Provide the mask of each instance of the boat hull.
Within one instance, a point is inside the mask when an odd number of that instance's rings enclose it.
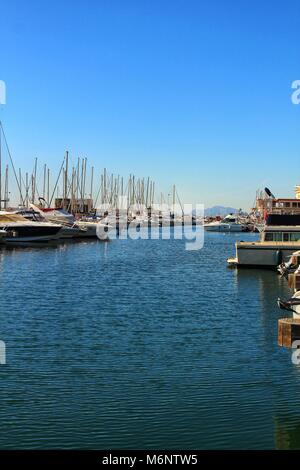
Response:
[[[277,268],[278,265],[282,262],[287,262],[294,251],[299,250],[300,243],[290,244],[282,244],[278,243],[274,244],[269,244],[257,242],[253,243],[238,242],[236,245],[236,265],[239,266],[251,267],[252,266]]]
[[[58,238],[61,239],[71,239],[80,237],[80,236],[83,231],[79,228],[75,228],[71,227],[63,226],[59,232],[58,234]]]
[[[16,224],[18,223],[6,224],[0,227],[0,229],[5,229],[7,233],[6,237],[2,239],[0,237],[0,241],[6,244],[19,243],[24,243],[43,242],[57,239],[61,226],[57,225],[47,224],[40,224],[36,222],[30,224]]]
[[[235,224],[204,224],[204,229],[205,231],[214,232],[228,232],[232,233],[233,232],[241,232],[245,230],[244,226],[243,225]]]
[[[77,223],[78,227],[80,227],[81,231],[78,235],[78,237],[83,238],[96,238],[97,236],[96,229],[97,231],[97,223],[93,223],[89,222],[80,221],[78,222]]]
[[[112,227],[105,223],[97,222],[90,222],[80,221],[79,223],[78,221],[78,226],[83,229],[82,233],[81,233],[80,237],[85,238],[97,238],[103,241],[107,241],[109,238],[109,232],[112,228]]]

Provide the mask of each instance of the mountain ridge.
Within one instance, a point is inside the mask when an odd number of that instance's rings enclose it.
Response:
[[[240,210],[232,207],[221,206],[217,205],[205,209],[204,211],[204,215],[207,216],[225,216],[231,213],[235,214],[236,213]]]

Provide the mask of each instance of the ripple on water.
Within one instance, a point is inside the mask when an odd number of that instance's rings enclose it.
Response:
[[[300,369],[291,363],[290,353],[279,349],[276,344],[277,320],[281,315],[276,305],[277,295],[288,295],[286,284],[273,272],[250,270],[237,271],[226,269],[226,258],[234,254],[235,235],[207,234],[203,251],[186,251],[182,240],[117,240],[110,243],[84,243],[55,248],[0,251],[1,337],[7,344],[7,365],[0,368],[1,379],[0,396],[1,401],[0,424],[5,431],[0,435],[0,448],[174,448],[208,449],[213,448],[296,448],[300,446],[300,426],[298,390],[300,379]],[[243,233],[243,239],[253,239],[256,235]]]

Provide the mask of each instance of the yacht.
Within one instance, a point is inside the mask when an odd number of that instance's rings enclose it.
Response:
[[[111,228],[104,220],[100,221],[87,219],[88,220],[78,220],[71,214],[63,209],[45,208],[40,208],[31,203],[30,205],[31,209],[40,214],[43,219],[53,223],[58,223],[62,225],[62,231],[61,238],[98,238],[104,241],[108,239],[108,233]]]
[[[0,242],[4,242],[5,244],[14,243],[21,243],[44,242],[57,239],[59,231],[61,230],[61,225],[44,222],[33,222],[28,220],[21,215],[3,211],[0,211],[0,230],[5,232],[5,236],[0,238]]]
[[[210,222],[212,223],[206,223],[203,225],[205,230],[207,231],[220,232],[240,232],[248,230],[246,225],[241,223],[237,214],[233,215],[234,214],[229,214],[224,218],[220,221]]]
[[[14,214],[19,214],[23,216],[27,220],[34,222],[48,222],[61,225],[61,228],[57,237],[61,240],[80,237],[86,230],[84,229],[68,223],[62,218],[48,218],[44,217],[43,212],[37,207],[32,204],[33,207],[30,209],[21,208],[14,212]]]
[[[272,214],[267,215],[265,224],[261,232],[259,241],[249,242],[240,241],[236,243],[236,257],[228,259],[228,264],[232,266],[265,267],[275,268],[283,262],[287,262],[292,254],[296,251],[300,249],[300,214]]]

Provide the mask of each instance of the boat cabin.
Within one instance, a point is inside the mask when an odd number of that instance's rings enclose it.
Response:
[[[300,213],[298,214],[285,214],[281,215],[277,214],[270,214],[267,216],[266,223],[264,230],[262,233],[262,241],[271,242],[296,242],[300,241]]]

